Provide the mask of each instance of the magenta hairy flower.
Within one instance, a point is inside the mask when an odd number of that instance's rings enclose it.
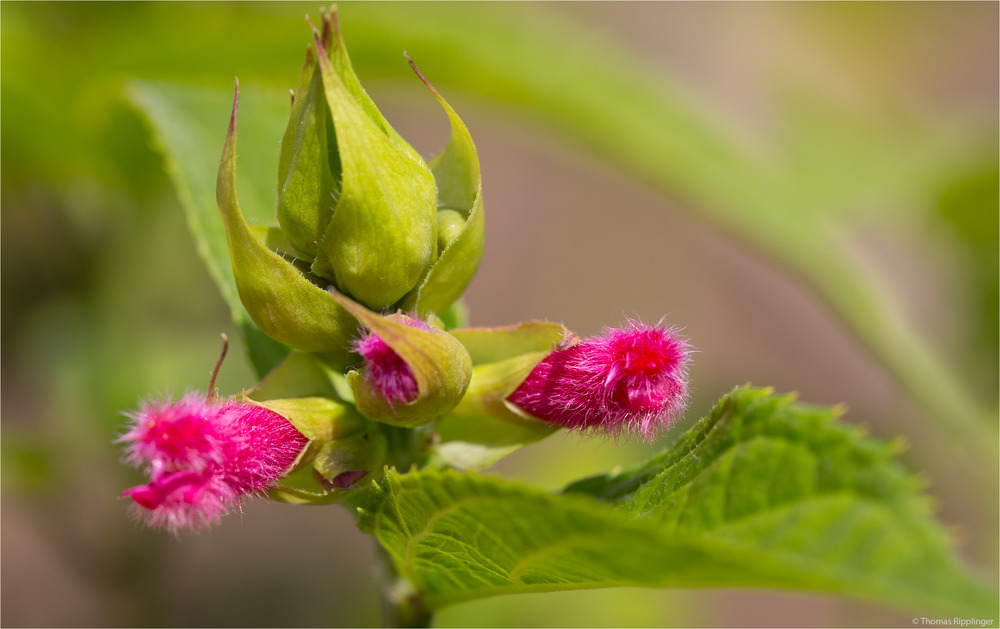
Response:
[[[396,402],[407,403],[413,401],[418,395],[418,385],[410,367],[382,338],[372,331],[363,330],[360,338],[353,342],[354,351],[364,359],[366,377],[391,405]],[[401,315],[393,315],[397,321],[418,329],[430,330],[429,326],[417,319]]]
[[[507,399],[522,410],[547,422],[571,429],[592,429],[615,435],[625,432],[637,434],[650,441],[679,418],[688,402],[687,369],[691,347],[671,328],[647,325],[630,319],[626,327],[606,330],[603,334],[554,351],[538,364],[524,381]]]
[[[189,393],[176,402],[150,402],[130,416],[131,428],[118,440],[125,443],[125,460],[149,474],[150,483],[125,490],[122,495],[133,499],[141,518],[152,525],[175,531],[182,529],[195,530],[217,522],[222,516],[239,506],[243,496],[259,495],[287,471],[308,440],[281,415],[253,404],[230,401],[207,401],[201,394]]]

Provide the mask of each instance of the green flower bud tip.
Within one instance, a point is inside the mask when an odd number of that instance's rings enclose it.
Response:
[[[450,244],[456,240],[461,233],[467,219],[458,211],[453,209],[443,208],[438,210],[437,216],[438,226],[438,249],[439,253],[445,250]]]
[[[443,313],[462,295],[482,257],[483,218],[478,158],[466,127],[446,102],[434,91],[450,119],[452,130],[448,145],[429,165],[394,131],[364,91],[353,70],[334,12],[323,14],[322,33],[313,26],[314,46],[307,52],[281,145],[278,173],[278,228],[249,227],[239,209],[235,180],[237,89],[229,132],[220,165],[217,191],[239,295],[251,318],[265,334],[294,349],[323,355],[326,363],[342,368],[347,365],[349,344],[358,322],[326,292],[330,287],[374,310],[400,308],[423,316]]]
[[[340,291],[375,309],[389,308],[412,289],[437,257],[437,198],[434,178],[429,168],[410,146],[389,128],[358,84],[337,28],[334,23],[331,29],[337,35],[328,55],[322,36],[314,29],[314,42],[325,103],[332,121],[342,180],[336,205],[318,244],[311,270],[318,276],[333,280]],[[326,14],[323,22],[333,24],[333,14]]]

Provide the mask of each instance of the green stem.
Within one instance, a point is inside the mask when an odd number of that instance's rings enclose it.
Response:
[[[404,472],[415,466],[421,468],[425,466],[430,455],[430,435],[426,427],[413,429],[382,424],[381,429],[387,440],[387,461],[390,466]]]
[[[376,540],[380,572],[382,612],[382,627],[430,627],[433,618],[433,614],[426,605],[420,593],[403,577],[397,573],[389,555],[381,545]]]
[[[432,619],[432,613],[426,605],[422,595],[405,577],[399,574],[389,554],[376,539],[376,546],[379,568],[381,595],[382,624],[386,627],[429,627]],[[390,466],[396,469],[405,471],[413,467],[423,467],[427,462],[429,454],[429,437],[425,430],[382,425],[383,431],[387,439],[387,460]]]

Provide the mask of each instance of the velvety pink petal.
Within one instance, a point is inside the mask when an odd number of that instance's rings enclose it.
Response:
[[[572,346],[555,350],[538,365],[508,400],[535,417],[569,429],[595,430],[614,435],[627,431],[652,441],[663,430],[669,428],[683,412],[688,400],[687,375],[690,347],[673,329],[646,325],[637,321],[630,321],[626,327],[606,330],[602,335],[586,339]]]
[[[395,402],[406,403],[415,399],[418,394],[418,386],[411,369],[399,355],[378,335],[369,331],[364,331],[360,339],[354,342],[354,351],[363,357],[366,378],[386,399],[391,404]],[[429,329],[427,325],[418,319],[402,316],[397,319],[410,326],[422,329]]]
[[[275,412],[249,403],[208,401],[204,396],[188,394],[176,402],[149,402],[131,417],[131,427],[119,440],[125,443],[126,461],[144,470],[149,476],[149,483],[126,490],[122,495],[132,499],[138,516],[150,525],[176,531],[183,529],[195,530],[214,523],[237,507],[243,497],[261,494],[287,472],[308,441],[290,422]]]

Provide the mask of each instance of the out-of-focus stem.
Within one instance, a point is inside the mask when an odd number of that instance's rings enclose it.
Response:
[[[913,328],[909,320],[879,288],[877,284],[865,277],[860,268],[846,261],[834,262],[831,257],[814,255],[811,262],[800,260],[797,268],[818,294],[908,393],[924,409],[940,430],[961,451],[970,454],[964,461],[972,471],[980,475],[991,469],[998,455],[998,438],[995,419],[971,394],[945,362]],[[990,474],[991,482],[995,482],[995,475]]]
[[[396,572],[388,553],[376,541],[379,563],[382,611],[382,627],[430,627],[433,615],[424,602],[423,598],[413,586]]]

